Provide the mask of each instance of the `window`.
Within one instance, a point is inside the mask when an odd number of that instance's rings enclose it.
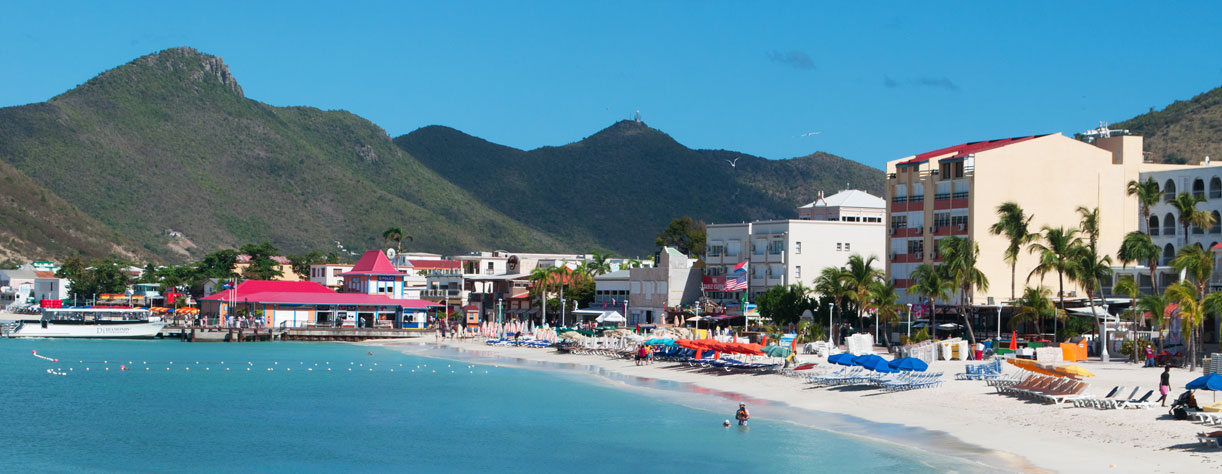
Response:
[[[968,224],[968,216],[963,215],[961,216],[952,216],[951,221],[951,225],[957,230],[960,226],[965,229]]]
[[[801,279],[801,267],[800,265],[794,267],[795,278],[797,279]]]
[[[837,251],[841,251],[842,249],[842,243],[838,242],[836,244],[836,249]]]
[[[1205,198],[1205,184],[1203,180],[1199,178],[1194,180],[1193,187],[1193,193],[1194,197]]]
[[[780,240],[774,240],[770,242],[768,250],[770,255],[779,255],[783,253],[784,247],[784,241]]]
[[[1222,233],[1222,215],[1220,215],[1218,211],[1212,211],[1211,215],[1212,215],[1214,222],[1209,231],[1211,234],[1215,234]]]
[[[1168,236],[1175,235],[1176,231],[1175,226],[1175,219],[1174,214],[1168,213],[1164,216],[1163,223],[1163,234]]]
[[[1222,180],[1216,176],[1211,179],[1209,189],[1209,198],[1212,199],[1222,198]]]
[[[752,278],[763,278],[764,274],[764,267],[760,265],[752,266]]]
[[[907,229],[907,215],[891,215],[891,228],[896,229]]]
[[[924,239],[911,239],[907,241],[908,249],[908,253],[914,255],[923,255],[924,245]]]
[[[802,248],[801,242],[795,242],[795,254],[801,254],[801,246]]]
[[[934,212],[934,226],[940,228],[947,227],[951,225],[951,216],[949,212]]]
[[[845,251],[849,251],[851,250],[850,245],[852,245],[848,242],[847,241],[844,245]]]
[[[728,241],[726,248],[726,256],[735,257],[739,255],[741,250],[741,245],[740,241],[736,240]]]
[[[1176,193],[1176,189],[1174,181],[1169,178],[1165,183],[1163,187],[1165,200],[1169,202],[1175,198]]]
[[[765,249],[767,245],[766,241],[761,239],[757,239],[752,242],[752,253],[755,255],[762,255],[765,253]]]
[[[715,242],[709,246],[708,255],[710,257],[720,257],[724,252],[724,245],[720,242]]]
[[[1157,216],[1150,216],[1147,227],[1147,232],[1152,236],[1158,236],[1160,230],[1159,221]]]

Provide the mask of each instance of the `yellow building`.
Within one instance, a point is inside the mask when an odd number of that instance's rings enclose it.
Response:
[[[967,237],[979,243],[978,268],[988,277],[989,289],[972,294],[972,304],[1000,303],[1011,299],[1011,268],[1002,258],[1008,242],[1004,236],[991,235],[988,228],[998,220],[996,209],[1008,200],[1018,203],[1032,219],[1029,231],[1038,233],[1043,226],[1078,228],[1080,221],[1077,207],[1100,208],[1099,251],[1114,258],[1126,232],[1137,230],[1140,210],[1135,197],[1126,196],[1127,183],[1143,172],[1183,168],[1188,165],[1147,164],[1143,158],[1141,136],[1119,136],[1100,138],[1090,144],[1057,133],[966,143],[889,161],[887,170],[888,277],[902,293],[904,303],[919,303],[918,299],[903,291],[910,285],[909,275],[920,263],[941,263],[936,243],[949,236]],[[1017,263],[1015,294],[1020,297],[1028,275],[1039,260],[1024,249]],[[1050,273],[1042,281],[1056,296],[1058,283],[1056,273]],[[1079,288],[1069,281],[1065,281],[1066,296],[1086,296]],[[1038,274],[1031,279],[1032,286],[1041,284]]]

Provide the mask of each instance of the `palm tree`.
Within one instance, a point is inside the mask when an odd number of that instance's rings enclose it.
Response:
[[[1016,268],[1017,260],[1022,247],[1030,243],[1037,236],[1029,232],[1028,227],[1034,215],[1026,215],[1024,210],[1015,202],[1007,202],[998,206],[997,211],[999,221],[990,227],[990,234],[995,235],[1004,235],[1009,243],[1003,258],[1011,267],[1011,300],[1015,300]]]
[[[1110,256],[1105,255],[1101,256],[1094,250],[1085,246],[1078,246],[1072,255],[1069,271],[1072,280],[1077,282],[1087,295],[1093,317],[1098,318],[1094,297],[1100,292],[1102,279],[1109,278],[1112,273]],[[1100,335],[1105,334],[1101,328]]]
[[[853,254],[849,258],[841,276],[845,287],[851,300],[856,303],[859,322],[859,330],[862,329],[862,322],[867,304],[871,285],[876,282],[882,280],[884,275],[882,271],[871,266],[878,260],[875,256],[863,257],[858,254]]]
[[[1134,327],[1136,327],[1138,313],[1136,304],[1139,291],[1138,285],[1135,279],[1131,275],[1126,275],[1119,278],[1112,289],[1115,294],[1124,294],[1130,296],[1131,307],[1127,310],[1132,318]],[[1131,353],[1131,361],[1136,362],[1137,358],[1137,350],[1135,346]],[[1126,340],[1131,332],[1126,332]]]
[[[1089,248],[1093,251],[1097,250],[1097,245],[1100,232],[1100,225],[1099,208],[1089,209],[1083,206],[1079,206],[1076,211],[1080,216],[1080,227],[1082,234],[1088,238]]]
[[[979,255],[979,249],[978,244],[970,239],[951,236],[941,241],[939,245],[939,250],[943,257],[947,272],[960,292],[958,308],[968,330],[969,340],[972,345],[976,344],[973,328],[965,307],[974,289],[987,291],[989,284],[987,277],[976,265]]]
[[[1199,228],[1207,228],[1211,226],[1213,222],[1213,218],[1210,213],[1199,211],[1195,208],[1196,204],[1205,201],[1203,197],[1197,196],[1186,192],[1182,192],[1169,202],[1176,209],[1178,216],[1177,220],[1183,228],[1184,232],[1184,247],[1189,246],[1189,229],[1190,225],[1195,225]]]
[[[1159,247],[1153,242],[1149,235],[1138,231],[1132,231],[1126,235],[1117,254],[1117,259],[1123,266],[1129,263],[1145,262],[1149,269],[1153,293],[1158,293],[1157,284],[1157,272],[1158,260],[1161,254]]]
[[[1075,228],[1066,229],[1062,227],[1055,228],[1048,226],[1043,226],[1040,241],[1032,243],[1028,248],[1028,252],[1039,255],[1039,263],[1029,274],[1027,278],[1028,283],[1032,276],[1038,274],[1041,278],[1050,271],[1056,271],[1058,275],[1058,290],[1060,311],[1065,312],[1064,297],[1064,276],[1070,266],[1070,259],[1074,248],[1081,245],[1081,240],[1077,235],[1079,231]],[[1056,334],[1056,320],[1054,319],[1053,333]]]
[[[820,274],[814,281],[814,291],[823,296],[832,300],[834,305],[842,311],[844,308],[843,301],[849,292],[843,283],[842,275],[843,269],[836,267],[827,267],[821,270]],[[828,329],[835,333],[834,327]]]
[[[1181,288],[1172,293],[1171,289],[1177,285],[1184,286],[1191,285],[1194,304],[1198,305],[1196,314],[1192,314],[1190,319],[1188,313],[1182,312],[1185,324],[1185,331],[1189,331],[1190,370],[1195,369],[1195,365],[1200,328],[1204,315],[1201,311],[1207,294],[1209,279],[1213,272],[1214,262],[1211,254],[1198,245],[1190,245],[1181,249],[1177,256],[1171,262],[1177,271],[1184,272],[1191,282],[1184,281],[1168,287],[1168,298],[1180,303],[1181,309],[1188,309],[1182,301],[1189,295]]]
[[[875,281],[870,287],[868,300],[870,304],[876,308],[876,316],[879,329],[883,334],[884,341],[885,345],[890,346],[890,342],[887,336],[887,332],[882,330],[884,324],[888,324],[899,317],[899,311],[898,296],[893,285],[883,281]]]
[[[643,266],[642,261],[636,258],[631,258],[626,263],[627,267],[631,269],[636,268],[640,268]]]
[[[401,244],[404,239],[410,241],[414,240],[412,236],[404,234],[402,230],[398,227],[391,227],[382,233],[383,239],[388,242],[393,241],[396,243],[396,253],[401,252]]]
[[[938,299],[948,300],[954,289],[954,284],[947,276],[942,267],[936,267],[930,264],[922,263],[909,275],[912,282],[908,289],[910,293],[928,299],[930,304],[930,313],[929,322],[931,339],[936,335],[935,316]]]
[[[592,252],[590,261],[586,263],[586,268],[591,277],[605,274],[611,272],[611,266],[609,260],[612,256],[609,254],[601,254],[597,252]]]
[[[1048,288],[1041,286],[1036,288],[1026,287],[1023,296],[1014,302],[1015,306],[1014,314],[1009,323],[1011,329],[1015,329],[1022,323],[1029,321],[1034,322],[1037,333],[1041,333],[1041,321],[1046,318],[1057,316],[1057,309],[1050,299],[1051,292]]]
[[[1162,331],[1165,320],[1165,310],[1168,304],[1168,300],[1163,294],[1157,294],[1144,295],[1140,296],[1136,304],[1138,310],[1141,314],[1150,313],[1156,330],[1159,334],[1159,350],[1162,351],[1163,345]]]
[[[1150,219],[1150,207],[1159,203],[1162,198],[1162,192],[1158,183],[1151,177],[1145,183],[1134,180],[1129,182],[1127,188],[1127,194],[1131,196],[1136,196],[1140,205],[1143,222],[1147,227],[1147,235],[1151,232],[1148,227]]]
[[[551,267],[537,267],[530,272],[529,279],[533,284],[532,291],[536,292],[540,299],[541,306],[540,313],[540,321],[546,321],[546,302],[549,285],[552,273]]]

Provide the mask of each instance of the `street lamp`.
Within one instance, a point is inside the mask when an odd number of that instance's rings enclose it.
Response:
[[[1108,305],[1104,303],[1104,311],[1102,323],[1102,328],[1101,332],[1102,336],[1101,345],[1101,362],[1110,362],[1110,355],[1108,351],[1107,323],[1109,315],[1108,310]],[[1090,302],[1093,306],[1093,301]]]
[[[833,336],[833,324],[832,322],[834,303],[828,303],[829,315],[829,324],[828,328],[829,334],[829,338],[828,342],[834,345],[835,344]]]
[[[997,309],[997,320],[996,341],[1000,342],[1001,317],[1002,307],[999,301]]]
[[[908,315],[907,336],[911,340],[912,319],[911,321],[912,311],[912,304],[906,304],[907,308]]]

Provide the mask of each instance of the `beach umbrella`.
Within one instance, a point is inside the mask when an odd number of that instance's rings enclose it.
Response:
[[[828,362],[840,365],[849,366],[854,365],[853,362],[854,355],[847,353],[839,353],[828,357]]]
[[[874,354],[866,354],[857,356],[852,359],[852,365],[863,366],[869,361],[875,359],[881,359],[885,361],[886,360],[881,358],[881,357]]]
[[[1186,386],[1187,389],[1196,390],[1201,389],[1215,391],[1222,391],[1222,375],[1216,373],[1212,373],[1195,379],[1189,382]]]
[[[870,370],[881,373],[893,373],[898,372],[898,370],[889,366],[889,362],[883,358],[876,356],[875,357],[864,360],[862,366]]]
[[[899,371],[914,371],[923,372],[928,369],[928,364],[920,359],[909,357],[896,359],[888,363],[888,366]]]
[[[1067,366],[1062,366],[1055,369],[1058,372],[1074,377],[1093,377],[1096,375],[1077,365],[1069,365]]]

